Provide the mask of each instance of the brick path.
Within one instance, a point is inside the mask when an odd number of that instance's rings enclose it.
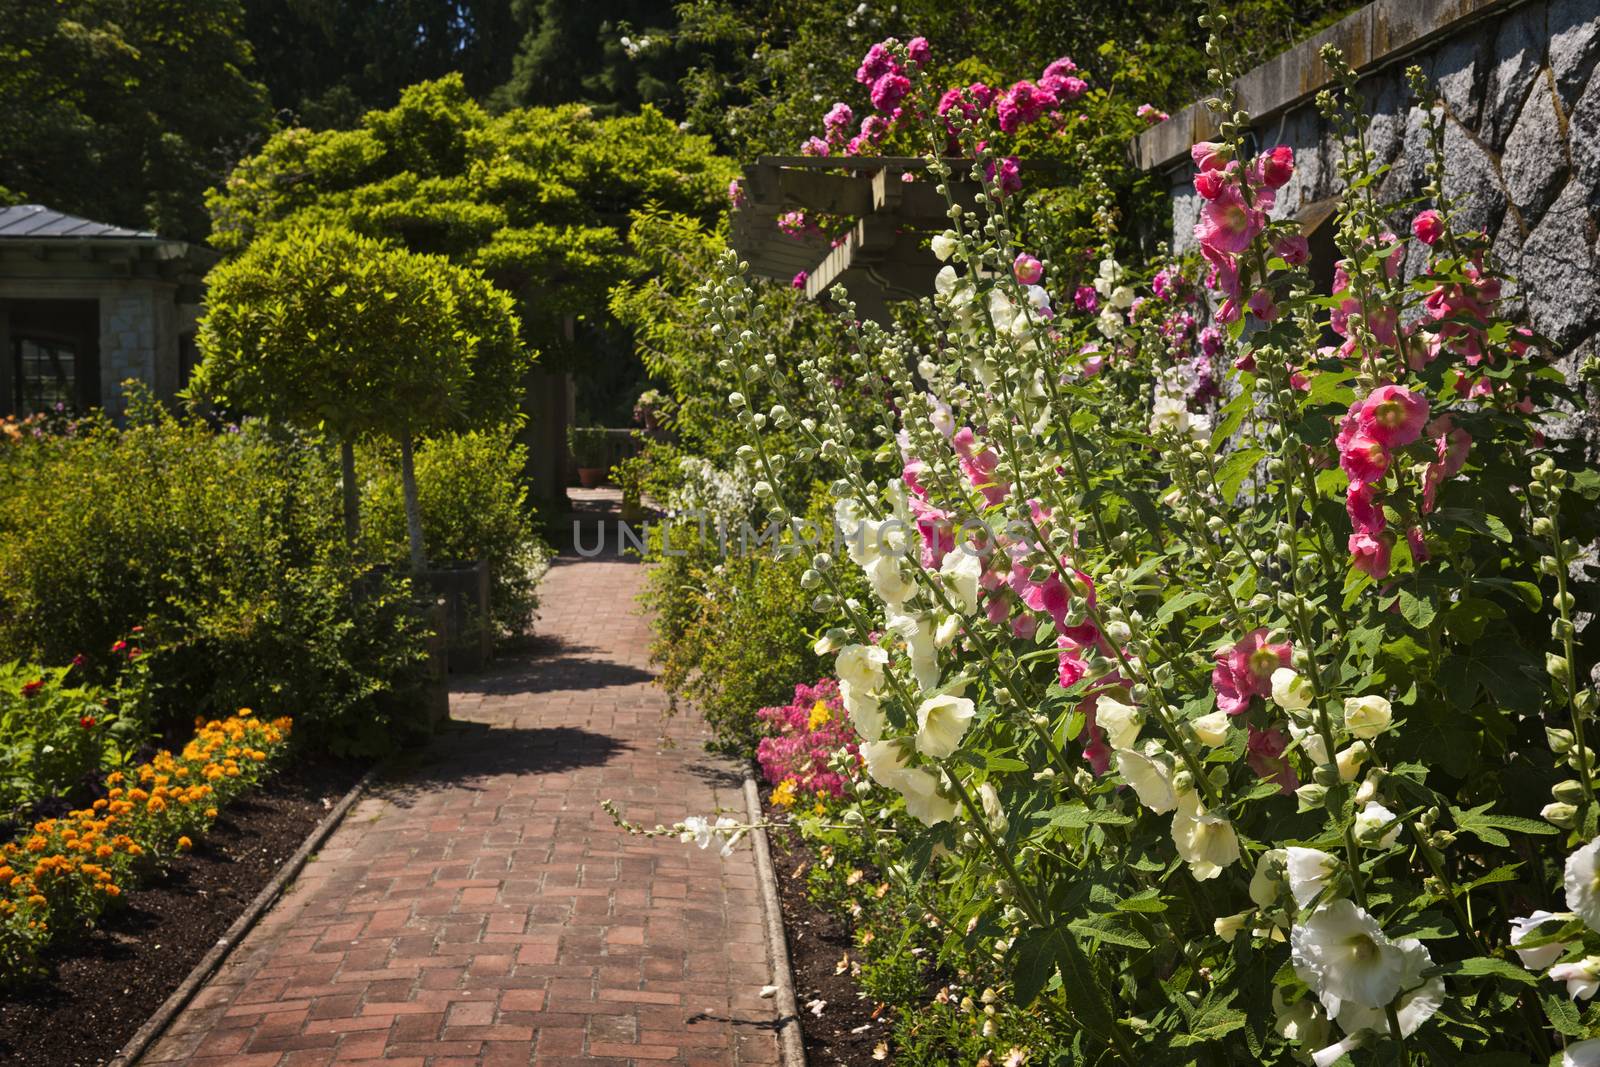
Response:
[[[776,1064],[772,1003],[758,993],[771,980],[753,859],[747,844],[728,859],[668,840],[628,838],[596,806],[608,796],[645,826],[723,807],[743,810],[738,768],[703,754],[704,726],[692,717],[661,720],[664,696],[651,685],[646,660],[647,624],[633,611],[641,570],[635,563],[562,557],[543,584],[538,646],[457,685],[450,701],[454,723],[417,768],[363,799],[293,886],[141,1062],[209,1067],[307,1067],[331,1064],[493,1065]]]

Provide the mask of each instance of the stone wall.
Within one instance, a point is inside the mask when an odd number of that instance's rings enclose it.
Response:
[[[1429,154],[1420,110],[1412,105],[1404,77],[1405,66],[1419,64],[1441,92],[1446,126],[1446,193],[1457,198],[1463,224],[1488,232],[1502,267],[1520,280],[1530,323],[1568,354],[1600,350],[1600,74],[1600,0],[1536,0],[1502,5],[1490,12],[1448,24],[1417,51],[1389,55],[1362,76],[1361,89],[1373,120],[1368,140],[1380,163],[1392,167],[1381,182],[1380,199],[1390,203],[1421,195]],[[1260,145],[1288,144],[1296,150],[1298,166],[1294,180],[1280,192],[1276,216],[1292,216],[1340,191],[1336,143],[1310,100],[1302,99],[1254,129]],[[1198,200],[1192,189],[1192,164],[1171,167],[1174,248],[1191,248]]]

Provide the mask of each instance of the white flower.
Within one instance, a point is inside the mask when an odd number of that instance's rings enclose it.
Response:
[[[841,681],[839,687],[841,700],[857,733],[869,742],[882,740],[886,724],[878,699],[868,693],[863,692],[847,681]]]
[[[719,817],[712,829],[713,835],[723,837],[721,853],[724,857],[731,855],[735,846],[743,836],[745,832],[734,819],[725,816]],[[700,847],[705,848],[703,843]]]
[[[1600,1039],[1590,1039],[1567,1046],[1563,1053],[1562,1067],[1600,1067]]]
[[[942,648],[948,647],[953,643],[961,628],[962,620],[960,616],[952,614],[944,617],[939,623],[934,636],[935,647]]]
[[[1325,766],[1329,761],[1326,745],[1322,736],[1315,728],[1303,726],[1290,719],[1288,726],[1292,738],[1300,744],[1302,750],[1316,766]]]
[[[934,284],[935,294],[948,296],[954,292],[958,283],[958,276],[954,267],[947,264],[936,273]]]
[[[1310,997],[1303,997],[1290,1006],[1283,1001],[1281,990],[1275,987],[1272,994],[1272,1003],[1275,1014],[1274,1029],[1287,1040],[1311,1046],[1320,1046],[1327,1038],[1330,1028],[1329,1022],[1314,999]]]
[[[1201,804],[1197,793],[1189,792],[1179,798],[1172,825],[1172,834],[1177,853],[1189,866],[1194,877],[1201,881],[1217,877],[1225,868],[1238,860],[1240,854],[1237,837],[1229,821],[1224,817],[1208,813]]]
[[[1401,953],[1402,965],[1399,987],[1404,991],[1395,1010],[1403,1037],[1412,1035],[1439,1010],[1445,997],[1445,987],[1441,976],[1422,979],[1422,972],[1433,965],[1431,954],[1418,939],[1402,939],[1393,945]],[[1350,1036],[1343,1041],[1314,1053],[1313,1059],[1317,1067],[1329,1067],[1359,1043],[1357,1037],[1364,1032],[1389,1033],[1386,1006],[1375,1007],[1360,1005],[1352,1001],[1343,1004],[1338,1017],[1339,1026]]]
[[[906,767],[907,755],[904,741],[899,739],[866,742],[860,746],[860,753],[865,763],[869,776],[880,785],[886,788],[897,788],[893,783],[895,775]]]
[[[1003,837],[1009,826],[1009,821],[1003,809],[998,792],[991,783],[986,782],[978,787],[978,795],[987,825],[992,833],[997,837]]]
[[[1101,694],[1097,700],[1095,725],[1105,733],[1108,745],[1114,749],[1130,749],[1134,747],[1144,717],[1136,707],[1121,702],[1106,694]]]
[[[1593,930],[1600,931],[1600,861],[1596,860],[1600,852],[1600,837],[1572,853],[1566,862],[1564,879],[1567,906]]]
[[[1136,293],[1130,286],[1118,286],[1111,291],[1109,302],[1111,306],[1124,311],[1131,306],[1134,301]]]
[[[1365,743],[1358,741],[1335,754],[1335,759],[1341,780],[1345,782],[1353,781],[1359,774],[1361,768],[1370,753]]]
[[[1319,907],[1291,930],[1291,958],[1297,975],[1317,994],[1331,1018],[1338,1019],[1346,1003],[1382,1009],[1400,992],[1407,965],[1406,952],[1386,936],[1374,918],[1348,900],[1340,899]]]
[[[1600,957],[1591,956],[1575,962],[1552,966],[1547,974],[1549,978],[1566,983],[1568,995],[1575,1001],[1592,999],[1600,988]]]
[[[1380,696],[1371,695],[1357,698],[1347,698],[1345,702],[1345,726],[1353,736],[1366,740],[1371,740],[1388,729],[1392,721],[1392,711],[1390,701]]]
[[[1231,943],[1237,935],[1245,926],[1252,912],[1247,910],[1238,914],[1220,917],[1214,920],[1214,932],[1226,942]]]
[[[1272,699],[1281,707],[1287,710],[1302,710],[1310,705],[1313,695],[1310,683],[1290,667],[1279,667],[1271,674],[1271,685]]]
[[[967,730],[974,715],[974,705],[971,699],[944,694],[927,699],[920,704],[916,713],[918,728],[915,741],[917,750],[928,757],[946,758],[954,753]]]
[[[1530,970],[1541,971],[1555,963],[1571,946],[1567,943],[1559,942],[1527,949],[1515,948],[1524,967]],[[1514,948],[1532,935],[1538,927],[1547,921],[1571,918],[1567,915],[1559,915],[1543,910],[1538,910],[1525,917],[1513,918],[1511,922],[1510,942]]]
[[[923,619],[916,616],[895,614],[891,612],[887,619],[888,628],[903,638],[914,676],[920,689],[927,690],[937,688],[940,681],[936,636]]]
[[[953,231],[945,231],[933,237],[930,242],[931,251],[940,262],[946,262],[958,246]]]
[[[1201,743],[1211,747],[1218,747],[1226,742],[1229,726],[1229,717],[1226,712],[1219,710],[1194,719],[1190,723]]]
[[[902,573],[898,557],[885,554],[870,561],[864,568],[867,579],[874,592],[885,605],[892,610],[896,610],[916,592],[916,584]]]
[[[1180,396],[1163,393],[1155,397],[1150,423],[1151,431],[1156,432],[1165,429],[1181,434],[1188,429],[1190,417],[1186,401]]]
[[[893,772],[890,786],[902,795],[908,813],[926,825],[931,826],[949,820],[956,813],[956,803],[938,793],[939,779],[931,772],[918,768],[911,768]]]
[[[1337,862],[1333,856],[1320,850],[1300,847],[1290,847],[1285,850],[1285,865],[1291,893],[1298,906],[1304,908],[1324,890],[1337,870]]]
[[[1287,854],[1285,849],[1272,849],[1263,853],[1259,860],[1249,885],[1249,894],[1253,902],[1260,908],[1269,907],[1277,901],[1285,887]]]
[[[1155,814],[1170,812],[1176,807],[1177,799],[1171,780],[1172,772],[1171,766],[1165,762],[1130,749],[1117,749],[1116,756],[1118,771],[1135,791],[1143,805]]]
[[[968,546],[962,545],[947,553],[941,565],[940,572],[946,580],[947,587],[957,607],[966,613],[975,610],[978,601],[979,585],[983,570],[983,559]]]
[[[889,655],[884,648],[874,645],[851,644],[840,650],[835,661],[835,672],[841,683],[847,683],[863,696],[881,685]]]
[[[686,844],[692,842],[702,849],[708,848],[712,835],[710,819],[700,816],[688,816],[680,824],[679,840]]]
[[[1395,813],[1377,802],[1369,802],[1355,817],[1353,830],[1357,840],[1370,847],[1385,849],[1392,847],[1400,834],[1401,826],[1394,821],[1398,818]]]

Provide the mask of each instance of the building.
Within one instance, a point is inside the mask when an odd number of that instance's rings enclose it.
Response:
[[[0,401],[0,414],[28,414],[62,405],[70,411],[100,406],[116,413],[121,408],[123,380],[136,379],[148,384],[158,398],[171,401],[186,381],[196,358],[195,329],[202,293],[201,278],[218,257],[203,247],[60,213],[38,204],[0,208]]]

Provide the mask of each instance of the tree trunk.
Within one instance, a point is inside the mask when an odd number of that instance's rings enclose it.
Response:
[[[401,467],[404,501],[412,570],[420,574],[426,566],[420,508],[415,473],[412,435],[408,432],[401,435]]]
[[[355,466],[353,444],[350,440],[342,440],[340,446],[343,506],[345,532],[348,544],[353,548],[359,539],[359,504],[357,487],[355,477]]]

